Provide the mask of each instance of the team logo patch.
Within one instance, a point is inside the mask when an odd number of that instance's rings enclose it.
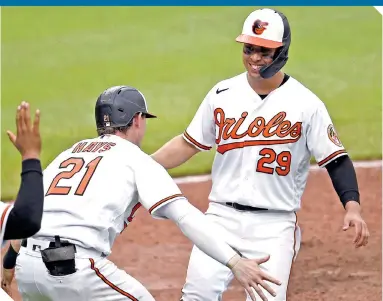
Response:
[[[333,125],[331,124],[330,123],[327,130],[329,139],[336,145],[340,147],[342,147],[342,144],[337,134]]]
[[[266,27],[268,24],[268,22],[262,22],[261,20],[257,19],[254,23],[252,27],[253,33],[257,35],[261,35],[266,29]]]

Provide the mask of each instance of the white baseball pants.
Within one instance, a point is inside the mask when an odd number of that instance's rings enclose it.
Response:
[[[301,235],[295,212],[250,211],[240,211],[222,204],[210,203],[206,216],[221,228],[220,236],[225,237],[227,242],[244,256],[248,258],[258,258],[270,255],[269,261],[261,265],[265,271],[282,282],[281,286],[268,283],[278,294],[275,298],[262,288],[269,301],[286,301],[286,295],[292,262],[296,257],[300,247]],[[208,256],[194,246],[190,257],[185,284],[182,290],[182,301],[221,301],[223,293],[228,287],[234,276],[230,269]],[[251,301],[251,297],[247,295],[247,301]]]
[[[84,301],[88,300],[97,301],[125,301],[129,300],[134,301],[156,301],[153,297],[143,285],[124,271],[119,269],[109,260],[87,250],[76,247],[77,251],[76,256],[76,267],[77,271],[73,274],[62,276],[53,276],[49,274],[42,260],[39,249],[34,250],[33,245],[41,245],[43,250],[49,244],[45,241],[40,241],[29,239],[27,248],[21,247],[19,256],[18,256],[15,269],[15,275],[19,291],[24,301]]]

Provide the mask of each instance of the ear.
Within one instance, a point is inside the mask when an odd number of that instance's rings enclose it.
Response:
[[[133,119],[133,125],[136,127],[141,127],[142,117],[142,113],[139,113],[135,115]]]

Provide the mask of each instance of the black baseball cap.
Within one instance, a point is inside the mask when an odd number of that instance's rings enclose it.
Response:
[[[97,99],[95,107],[95,116],[97,129],[101,129],[107,127],[120,127],[128,125],[137,113],[142,113],[147,118],[156,118],[158,117],[148,112],[146,99],[142,93],[136,88],[128,86],[114,86],[105,90]]]

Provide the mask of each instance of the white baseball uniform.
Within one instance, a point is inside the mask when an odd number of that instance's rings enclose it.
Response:
[[[110,253],[116,236],[126,228],[134,217],[137,210],[141,205],[151,213],[153,217],[158,219],[169,218],[175,221],[184,234],[207,253],[225,265],[237,253],[225,242],[215,238],[216,234],[206,229],[211,227],[202,213],[188,203],[181,193],[178,187],[163,167],[157,163],[137,146],[115,135],[106,135],[98,138],[81,141],[59,155],[44,171],[44,209],[41,230],[27,241],[27,246],[21,248],[16,264],[16,277],[19,290],[24,300],[39,300],[43,299],[81,301],[87,300],[104,301],[128,300],[153,301],[151,294],[136,280],[124,271],[120,270],[106,258]],[[57,234],[61,239],[76,245],[76,272],[66,276],[53,276],[49,274],[42,260],[40,251],[48,247]]]
[[[143,205],[155,218],[157,209],[181,196],[177,185],[170,181],[152,190],[146,179],[149,165],[145,154],[135,145],[115,135],[109,135],[79,142],[57,156],[44,171],[44,212],[40,231],[28,240],[27,248],[21,248],[16,265],[16,277],[20,293],[24,300],[40,300],[39,298],[47,297],[57,300],[155,300],[148,291],[136,280],[124,271],[119,269],[105,257],[110,254],[115,239],[132,221],[138,208]],[[76,245],[76,273],[61,277],[51,276],[47,271],[40,254],[40,249],[46,249],[55,235]],[[153,174],[157,171],[150,169]],[[88,291],[85,287],[93,289]]]
[[[317,96],[292,77],[263,99],[250,87],[245,73],[220,82],[209,91],[184,134],[184,139],[202,151],[207,151],[216,146],[216,153],[212,169],[212,185],[207,216],[222,227],[222,231],[229,237],[238,237],[242,239],[237,245],[231,244],[246,257],[254,258],[267,254],[271,254],[271,259],[263,265],[270,274],[284,283],[280,287],[273,285],[277,293],[276,299],[264,291],[269,300],[286,300],[286,291],[292,262],[296,256],[300,246],[300,233],[295,212],[301,208],[301,197],[305,187],[309,169],[311,155],[314,156],[319,166],[323,167],[331,161],[347,153],[337,136],[332,121],[324,104]],[[232,279],[232,274],[226,267],[212,260],[194,246],[190,259],[186,282],[183,288],[183,301],[218,301]],[[226,202],[267,209],[262,211],[241,211],[227,205]]]

